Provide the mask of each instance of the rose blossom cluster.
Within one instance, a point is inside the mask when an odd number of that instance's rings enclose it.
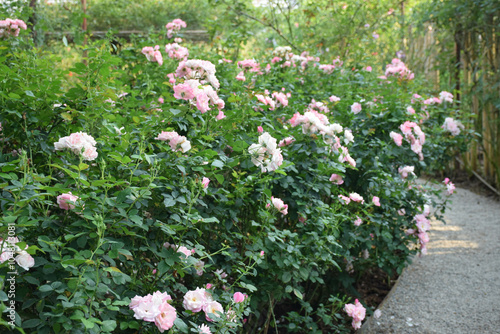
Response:
[[[183,79],[184,81],[174,86],[174,98],[188,100],[194,105],[203,113],[211,110],[210,106],[216,106],[219,112],[215,119],[220,120],[226,117],[222,110],[225,105],[224,101],[220,99],[216,91],[219,88],[220,84],[215,74],[216,70],[214,65],[210,62],[205,60],[190,59],[192,60],[181,61],[175,73],[169,75],[171,83],[176,83],[176,78]]]
[[[148,61],[152,62],[156,62],[160,65],[164,64],[163,63],[163,58],[161,52],[158,50],[160,49],[159,45],[154,46],[156,47],[151,47],[147,46],[142,49],[141,53],[143,53],[146,57]]]
[[[12,20],[14,19],[7,18],[6,20],[0,20],[0,38],[8,37],[12,36],[16,37],[19,36],[20,29],[26,30],[27,29],[27,25],[26,24],[23,20],[17,19]]]
[[[414,78],[414,73],[412,73],[400,59],[396,58],[394,58],[390,64],[386,65],[385,77],[390,76],[400,77],[401,79],[405,79],[410,80]]]
[[[264,91],[264,94],[256,94],[255,96],[259,102],[263,103],[264,105],[268,105],[270,110],[275,110],[275,109],[283,106],[284,107],[288,106],[288,100],[291,96],[291,92],[285,93],[285,88],[282,88],[282,92],[274,92],[270,95],[269,91],[267,90]],[[255,109],[262,111],[262,108],[259,107]]]
[[[409,174],[414,174],[414,166],[406,166],[402,168],[400,167],[398,170],[402,178],[407,178]]]
[[[258,63],[253,59],[244,59],[246,60],[238,61],[237,65],[241,70],[237,76],[236,79],[241,81],[245,81],[246,80],[245,73],[252,73],[263,74],[260,69],[260,64]]]
[[[57,151],[67,149],[69,149],[76,154],[79,154],[84,160],[91,161],[95,160],[97,158],[98,154],[95,146],[96,142],[93,137],[84,132],[77,132],[65,137],[60,138],[58,142],[54,143],[55,150]]]
[[[264,132],[258,139],[258,144],[253,144],[247,149],[251,156],[251,159],[255,166],[260,167],[262,172],[270,171],[274,171],[281,165],[283,161],[283,157],[280,149],[277,145],[277,140],[271,136],[268,132]]]
[[[139,320],[150,322],[154,322],[157,327],[162,333],[167,330],[173,327],[175,319],[177,318],[177,313],[175,308],[168,303],[172,300],[171,296],[164,292],[157,291],[146,296],[135,296],[131,301],[129,308],[134,311],[134,317]]]
[[[348,197],[343,195],[338,195],[338,198],[342,200],[343,204],[346,205],[350,203],[351,201],[356,202],[360,202],[358,203],[364,204],[364,200],[362,196],[357,193],[353,192],[354,193],[350,193]]]
[[[323,102],[317,101],[314,100],[316,99],[312,99],[311,103],[308,105],[308,109],[311,110],[316,110],[319,112],[325,113],[329,113],[330,111],[326,105]]]
[[[354,167],[356,166],[356,162],[350,155],[347,147],[341,145],[340,139],[336,134],[344,132],[344,141],[346,145],[354,140],[351,130],[344,130],[342,126],[336,123],[330,124],[326,115],[320,113],[316,110],[312,109],[307,109],[303,116],[297,111],[289,121],[292,127],[302,125],[302,132],[305,134],[315,135],[317,133],[321,134],[325,143],[331,147],[331,151],[339,155],[339,162],[347,162]]]
[[[166,27],[167,31],[167,36],[168,38],[172,38],[174,34],[175,34],[182,29],[180,28],[185,28],[187,27],[186,22],[180,19],[175,19],[171,22],[167,23],[165,27]]]
[[[400,124],[400,129],[404,136],[406,140],[411,146],[411,150],[419,155],[419,160],[423,160],[422,147],[425,142],[425,133],[421,130],[420,126],[415,123],[416,122],[407,121],[401,125]],[[403,136],[397,132],[391,131],[390,136],[398,147],[402,145]]]
[[[170,44],[166,44],[165,48],[165,52],[167,53],[169,58],[173,59],[182,60],[187,60],[189,53],[188,49],[179,45],[178,43],[172,43]]]
[[[346,312],[348,316],[352,317],[353,319],[352,325],[354,329],[358,329],[361,327],[361,323],[364,319],[366,314],[366,310],[360,302],[356,299],[354,304],[350,303],[345,305],[344,307],[344,311]]]
[[[203,288],[197,288],[194,290],[189,291],[184,295],[183,304],[184,308],[194,313],[197,313],[203,310],[205,312],[206,320],[209,321],[213,321],[209,316],[209,313],[218,318],[221,316],[217,313],[224,313],[224,310],[221,304],[214,300],[210,292]]]
[[[414,216],[414,218],[416,229],[410,229],[405,232],[408,235],[414,235],[418,236],[421,254],[425,255],[427,252],[426,246],[429,241],[429,236],[427,232],[429,231],[431,226],[429,221],[427,217],[430,213],[430,207],[426,204],[422,213]]]
[[[25,250],[29,247],[27,244],[23,250],[16,244],[20,242],[17,237],[9,237],[5,240],[0,237],[0,263],[4,263],[5,261],[9,261],[12,265],[14,260],[18,265],[27,271],[32,267],[33,267],[35,263],[34,258]],[[17,253],[17,255],[14,259],[14,253]]]
[[[444,181],[443,181],[446,186],[448,195],[452,195],[456,189],[454,184],[448,179],[450,178],[445,178]]]
[[[449,92],[445,91],[441,91],[439,95],[439,99],[442,101],[447,101],[445,102],[453,103],[453,94]]]
[[[272,196],[271,197],[271,202],[274,207],[281,213],[284,215],[287,215],[288,211],[288,205],[283,202],[284,201],[279,198],[276,198]],[[270,207],[271,204],[269,203],[268,202],[267,207]]]
[[[155,138],[153,139],[164,141],[168,141],[168,143],[173,151],[180,151],[183,153],[187,152],[191,147],[190,141],[187,140],[185,136],[180,136],[177,132],[173,131],[169,132],[163,131]]]
[[[454,136],[459,135],[461,131],[461,129],[465,129],[464,128],[463,124],[459,121],[452,120],[454,119],[449,117],[447,119],[446,117],[444,124],[440,127],[446,130],[444,131],[448,131]]]
[[[340,57],[337,57],[337,58],[333,60],[332,64],[320,64],[318,68],[324,72],[326,74],[332,74],[336,68],[338,68],[342,66],[343,65],[343,61],[340,60]]]

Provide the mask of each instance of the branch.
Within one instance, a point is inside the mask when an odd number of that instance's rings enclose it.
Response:
[[[278,28],[271,24],[266,23],[259,19],[253,16],[241,11],[237,10],[231,6],[227,6],[236,13],[244,16],[259,23],[272,29],[284,40],[294,49],[295,49],[300,52],[304,51],[302,50],[295,45],[288,39],[284,36]]]

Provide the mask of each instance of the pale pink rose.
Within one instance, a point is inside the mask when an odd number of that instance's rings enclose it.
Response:
[[[455,185],[451,182],[450,182],[446,184],[447,189],[447,193],[448,195],[452,195],[454,193],[455,189]]]
[[[349,204],[351,200],[350,198],[343,195],[338,195],[339,199],[341,199],[345,205]]]
[[[211,314],[215,315],[217,318],[221,318],[220,317],[219,311],[220,313],[224,313],[224,310],[221,304],[216,301],[212,301],[203,306],[203,311],[205,312],[206,316],[206,320],[211,322],[212,321],[214,320],[210,319],[208,315]]]
[[[212,334],[212,331],[211,333],[210,329],[207,325],[203,324],[200,326],[198,326],[198,333],[201,334]]]
[[[294,142],[296,140],[292,137],[287,137],[285,138],[278,143],[278,147],[282,147],[287,146]]]
[[[202,181],[202,185],[205,190],[208,186],[210,182],[210,179],[209,178],[203,177]]]
[[[414,172],[414,166],[406,166],[402,168],[399,168],[399,173],[401,174],[402,178],[407,178],[408,176],[408,174],[413,174]]]
[[[329,180],[330,181],[337,185],[340,185],[344,183],[344,181],[340,175],[336,174],[332,174]]]
[[[358,194],[354,192],[349,194],[350,199],[355,202],[360,202],[362,205],[364,202],[364,201],[363,197]]]
[[[246,79],[245,74],[244,76],[244,71],[241,71],[236,77],[237,80],[241,81],[245,81]]]
[[[161,333],[162,333],[166,330],[168,330],[173,327],[175,319],[177,318],[177,314],[175,308],[168,303],[169,302],[163,302],[159,307],[159,311],[160,313],[156,316],[154,320],[155,324]]]
[[[75,204],[79,198],[79,197],[76,196],[71,194],[71,192],[68,193],[65,193],[58,196],[57,197],[57,202],[60,208],[66,210],[71,210],[75,208],[74,202]]]
[[[354,114],[358,114],[362,109],[362,108],[361,104],[360,104],[356,102],[351,106],[351,110]]]
[[[189,291],[184,295],[183,304],[184,308],[195,313],[200,312],[203,308],[206,303],[206,300],[205,289],[201,288],[196,288],[196,290]]]
[[[35,262],[33,257],[25,251],[21,251],[19,255],[17,255],[15,259],[16,263],[24,269],[28,271],[29,269],[30,268],[34,266]]]
[[[261,250],[260,255],[262,258],[265,254],[265,252],[263,251],[262,252]]]
[[[13,255],[12,252],[5,251],[0,254],[0,263],[4,263],[4,262],[9,260]]]
[[[397,146],[401,146],[402,144],[403,137],[402,135],[392,131],[390,133],[390,137],[393,139]]]
[[[196,106],[197,108],[202,114],[210,110],[209,103],[210,99],[209,99],[208,95],[203,92],[200,92],[200,93],[196,95]]]
[[[375,196],[373,196],[372,201],[372,203],[376,206],[380,206],[380,201],[379,197]]]
[[[262,126],[258,126],[257,130],[258,130],[259,133],[263,133],[263,127]]]
[[[445,91],[442,91],[439,95],[439,97],[440,99],[450,103],[454,102],[453,101],[453,94]]]
[[[219,112],[217,116],[216,117],[217,120],[223,120],[221,119],[226,118],[226,116],[222,110],[219,110]]]
[[[407,107],[407,112],[410,114],[415,114],[415,112],[414,108],[413,108],[410,106]]]
[[[356,226],[360,226],[362,223],[362,221],[360,217],[356,217],[358,218],[354,221],[354,225]]]
[[[87,161],[91,161],[95,160],[98,156],[98,153],[95,147],[87,145],[84,149],[84,150],[81,154],[82,158]]]
[[[334,95],[333,95],[329,97],[329,100],[332,102],[337,102],[341,100],[340,98]]]
[[[244,301],[246,297],[243,293],[239,292],[235,292],[233,296],[233,299],[235,303],[240,303]]]
[[[450,179],[449,178],[445,178],[443,182],[444,182],[445,185],[449,183],[450,181]]]
[[[363,69],[368,72],[372,72],[372,67],[371,66],[367,66],[367,67]]]
[[[288,205],[284,203],[281,199],[277,198],[274,198],[272,195],[271,200],[271,201],[274,207],[280,212],[284,215],[285,215],[288,213],[287,208],[288,210]]]
[[[183,84],[179,84],[174,86],[174,97],[177,99],[189,100],[194,98],[195,97],[193,88],[188,84],[184,83]]]
[[[156,317],[160,314],[159,308],[163,302],[158,298],[153,298],[152,294],[149,294],[143,298],[132,308],[134,312],[134,317],[139,320],[143,320],[149,322],[154,322]]]

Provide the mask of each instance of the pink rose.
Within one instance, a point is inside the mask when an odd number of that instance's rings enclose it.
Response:
[[[177,314],[175,308],[168,303],[169,302],[165,302],[160,305],[159,310],[160,314],[156,316],[154,320],[155,324],[161,333],[162,333],[166,330],[168,330],[173,327],[175,319],[177,318]]]
[[[79,198],[79,197],[76,196],[71,194],[71,192],[68,193],[65,193],[58,196],[57,197],[57,202],[60,208],[66,210],[71,210],[75,208],[74,202],[75,204]]]
[[[332,174],[329,180],[330,181],[337,185],[340,185],[344,183],[344,181],[340,175],[336,174]]]
[[[240,303],[244,301],[246,297],[243,293],[239,292],[235,292],[233,296],[233,299],[235,303]]]
[[[356,102],[351,106],[351,110],[354,114],[358,114],[362,109],[362,108],[361,104],[360,104]]]
[[[380,206],[380,201],[379,197],[375,196],[373,196],[372,203],[376,206]]]
[[[17,255],[15,259],[16,263],[24,269],[28,271],[29,269],[30,268],[34,266],[35,262],[33,257],[25,251],[21,251],[19,255]]]
[[[208,186],[210,182],[210,179],[209,179],[205,177],[203,177],[202,184],[202,185],[205,190]]]
[[[206,320],[212,322],[210,321],[214,321],[208,317],[209,314],[212,314],[218,318],[220,318],[220,314],[218,313],[224,313],[224,310],[221,304],[216,301],[212,301],[203,306],[203,312],[204,310],[206,316]]]

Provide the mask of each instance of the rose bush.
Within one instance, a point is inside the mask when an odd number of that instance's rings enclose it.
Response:
[[[418,251],[425,253],[431,206],[441,209],[446,202],[434,203],[440,190],[416,182],[416,175],[440,166],[465,147],[466,131],[457,132],[448,118],[458,119],[447,95],[429,103],[413,94],[424,93],[402,61],[392,61],[384,74],[366,70],[373,63],[351,63],[337,59],[329,63],[307,53],[295,56],[288,47],[234,64],[216,53],[190,46],[179,56],[170,55],[173,46],[145,49],[149,45],[159,45],[160,40],[143,40],[114,56],[105,42],[95,42],[88,47],[88,63],[74,63],[71,81],[65,72],[49,65],[59,59],[34,49],[21,30],[19,37],[0,40],[1,153],[0,158],[2,240],[8,240],[11,230],[19,238],[14,244],[25,251],[15,267],[8,252],[0,268],[4,288],[0,298],[5,316],[11,299],[15,301],[15,315],[0,322],[7,330],[22,329],[29,333],[188,332],[212,333],[259,332],[348,332],[351,322],[358,328],[365,315],[362,303],[347,304],[350,298],[359,297],[354,285],[364,271],[377,266],[390,274],[401,271]],[[16,272],[16,297],[7,297],[6,282],[13,265]],[[164,44],[171,43],[181,24],[171,26]]]

